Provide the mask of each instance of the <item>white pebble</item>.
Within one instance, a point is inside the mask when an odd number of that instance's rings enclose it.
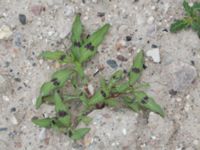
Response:
[[[2,95],[3,100],[8,102],[9,100],[8,96],[3,95],[3,97]]]
[[[123,135],[127,135],[127,130],[124,128],[122,131]]]
[[[181,102],[183,100],[181,98],[177,98],[176,100],[177,102]]]
[[[15,125],[19,124],[18,123],[18,121],[14,115],[12,117],[11,115],[10,121]]]
[[[65,8],[65,12],[64,12],[67,17],[72,16],[73,15],[75,11],[74,7],[67,5]]]
[[[158,48],[153,48],[155,49],[152,49],[148,51],[147,52],[146,54],[149,58],[150,56],[155,63],[160,63],[161,59],[160,61],[160,53]]]
[[[148,24],[152,24],[154,21],[154,17],[152,16],[148,18],[147,22]]]
[[[94,93],[94,88],[92,84],[89,84],[88,87],[88,89],[91,95],[95,94]]]
[[[8,26],[4,25],[0,28],[0,39],[8,39],[12,34],[12,32]]]
[[[43,141],[46,137],[46,130],[47,129],[43,128],[42,129],[40,132],[38,137],[40,141]]]

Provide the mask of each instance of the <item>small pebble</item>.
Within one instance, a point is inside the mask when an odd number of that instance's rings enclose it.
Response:
[[[3,131],[7,131],[8,128],[3,127],[5,128],[0,128],[0,132]]]
[[[116,69],[118,66],[117,62],[114,60],[111,59],[107,60],[107,63],[111,68]]]
[[[16,110],[15,106],[14,108],[13,106],[10,111],[13,112],[17,111]]]
[[[8,96],[3,95],[3,97],[2,95],[3,100],[8,102],[9,100]]]
[[[154,17],[152,16],[148,18],[147,22],[148,24],[152,24],[154,21]]]
[[[160,53],[158,48],[153,48],[155,49],[152,49],[148,51],[147,52],[146,54],[149,58],[150,56],[155,63],[160,63],[161,59],[160,61]]]
[[[8,26],[4,25],[0,28],[0,39],[8,39],[12,34],[12,32]]]
[[[152,44],[151,48],[158,48],[158,46],[154,44]]]
[[[121,55],[118,55],[117,58],[118,60],[123,61],[123,62],[129,60],[127,58]]]
[[[130,36],[126,36],[126,41],[131,41],[132,39],[132,37]]]
[[[26,16],[23,14],[19,14],[19,20],[22,25],[25,25],[27,23]]]
[[[94,95],[94,88],[92,84],[89,84],[88,87],[88,89],[91,95]]]
[[[18,121],[14,115],[10,117],[10,122],[11,120],[12,124],[17,125],[18,123]]]
[[[127,135],[127,130],[125,129],[122,130],[123,134],[123,135]]]
[[[42,129],[40,132],[38,137],[40,141],[43,141],[46,137],[46,130],[47,129],[43,128]]]
[[[97,15],[99,17],[104,17],[105,15],[105,13],[103,12],[98,12]]]
[[[169,91],[169,93],[171,96],[175,96],[177,93],[178,92],[172,89]]]

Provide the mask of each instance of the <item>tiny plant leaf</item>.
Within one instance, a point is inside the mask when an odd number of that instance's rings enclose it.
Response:
[[[52,123],[52,119],[50,118],[46,118],[42,119],[32,119],[32,122],[37,125],[41,127],[48,128],[50,128]]]
[[[72,137],[70,137],[74,140],[79,140],[83,138],[90,130],[90,128],[79,128],[81,129],[77,129],[72,133]]]
[[[53,51],[55,52],[48,51],[44,51],[46,52],[42,52],[40,55],[40,57],[42,57],[44,59],[49,60],[53,60],[57,61],[61,63],[68,63],[70,61],[70,57],[68,56],[67,55],[65,52],[61,51]]]
[[[183,5],[185,11],[188,16],[192,16],[193,15],[193,11],[192,6],[191,8],[186,0],[184,0]]]
[[[134,84],[139,79],[141,75],[143,70],[144,60],[144,55],[142,49],[136,56],[133,61],[133,64],[131,70],[129,72],[129,82],[130,84]]]
[[[185,21],[187,20],[177,20],[171,25],[170,30],[172,32],[177,32],[181,30],[186,28],[186,26],[187,28],[189,24],[187,24],[189,23]]]
[[[71,48],[72,54],[75,60],[77,61],[79,60],[81,55],[80,53],[80,49],[82,41],[81,37],[83,30],[83,26],[80,19],[80,15],[79,13],[76,17],[74,22],[72,26],[72,34],[71,36],[72,46]]]
[[[147,109],[149,109],[149,110],[159,114],[160,116],[164,117],[164,112],[162,108],[152,99],[154,98],[149,97],[146,93],[142,92],[135,92],[134,95],[135,96],[137,101],[139,102],[141,106]]]
[[[100,28],[95,32],[87,39],[85,41],[82,47],[81,48],[81,53],[82,55],[79,61],[79,62],[83,63],[83,62],[87,61],[96,54],[98,46],[101,44],[105,37],[105,36],[107,33],[110,27],[110,25],[109,24],[105,24],[104,26]]]

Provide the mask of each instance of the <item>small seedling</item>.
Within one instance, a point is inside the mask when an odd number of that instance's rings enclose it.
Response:
[[[200,3],[197,2],[192,5],[194,6],[190,6],[188,2],[185,0],[184,0],[183,5],[185,12],[185,17],[184,15],[183,19],[176,20],[172,25],[171,23],[170,31],[174,33],[178,32],[179,31],[185,29],[192,28],[192,30],[196,31],[198,35],[199,39],[200,37]]]
[[[106,106],[115,107],[115,108],[126,107],[131,109],[136,112],[143,110],[148,110],[157,113],[164,118],[164,113],[161,107],[151,97],[141,90],[149,84],[139,84],[138,82],[142,74],[144,63],[144,55],[142,50],[138,52],[128,73],[121,70],[118,70],[107,80],[101,77],[99,87],[92,95],[87,88],[88,82],[88,78],[84,73],[84,67],[89,60],[97,53],[97,49],[104,39],[111,25],[106,24],[88,37],[83,35],[83,26],[80,19],[80,15],[77,15],[73,24],[71,38],[72,45],[70,49],[71,51],[67,53],[60,51],[45,51],[40,55],[43,59],[57,61],[65,67],[53,73],[51,80],[43,84],[40,90],[40,94],[37,99],[36,104],[37,110],[44,102],[55,106],[55,116],[53,117],[39,119],[35,117],[32,120],[33,123],[41,127],[48,128],[52,128],[66,134],[74,140],[81,140],[90,130],[90,128],[83,128],[75,129],[81,121],[87,125],[91,122],[92,118],[87,116],[90,112],[96,109],[100,109]]]

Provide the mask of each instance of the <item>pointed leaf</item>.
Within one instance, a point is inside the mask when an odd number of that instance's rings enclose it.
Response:
[[[189,22],[185,20],[176,20],[172,25],[171,23],[170,30],[170,31],[174,33],[186,28],[189,26]]]
[[[95,32],[87,39],[85,41],[82,47],[81,48],[81,57],[79,61],[79,62],[83,63],[83,62],[87,61],[96,54],[98,46],[101,44],[105,37],[105,36],[107,33],[110,27],[110,25],[109,24],[105,24],[104,26],[100,28]]]
[[[73,43],[76,42],[80,42],[81,41],[81,37],[83,30],[83,26],[81,22],[80,15],[81,14],[77,14],[72,26],[72,31],[71,40]]]
[[[122,83],[115,86],[112,90],[113,93],[125,93],[129,88],[129,82],[124,82],[126,83]]]
[[[72,137],[70,137],[74,140],[79,140],[83,138],[84,138],[84,137],[90,130],[90,128],[79,128],[81,129],[77,129],[72,133]]]
[[[41,127],[48,128],[50,128],[52,123],[52,119],[50,118],[46,118],[42,119],[32,119],[32,122],[37,125]]]
[[[136,56],[133,61],[133,64],[131,69],[129,73],[129,82],[131,85],[135,83],[137,81],[138,81],[141,75],[143,70],[144,60],[144,55],[142,49]]]
[[[80,123],[81,120],[84,124],[89,125],[89,124],[92,120],[92,118],[87,116],[82,116],[84,115],[80,116],[79,117],[78,119]]]
[[[55,60],[60,62],[61,63],[66,63],[70,62],[70,57],[66,55],[66,53],[62,51],[55,51],[53,52],[49,51],[45,51],[41,53],[40,56],[41,57],[44,59],[49,60]]]
[[[55,111],[56,111],[58,116],[58,120],[65,126],[69,127],[71,123],[71,118],[68,110],[69,110],[68,106],[65,105],[67,104],[64,104],[61,98],[57,92],[56,91],[54,95],[55,105]]]
[[[193,15],[193,11],[192,6],[191,8],[186,0],[184,0],[183,5],[184,8],[186,13],[188,16],[192,16]]]
[[[192,7],[193,11],[200,11],[200,3],[196,2],[195,2]]]
[[[107,33],[110,27],[110,25],[108,24],[106,24],[100,28],[95,32],[85,41],[84,46],[85,46],[90,43],[96,48],[101,44],[105,37],[105,36]]]
[[[58,87],[63,87],[67,80],[71,77],[72,71],[67,69],[63,69],[58,71],[56,71],[52,76],[52,78],[51,83],[52,81],[54,85]]]
[[[43,97],[50,95],[54,90],[56,87],[52,82],[45,82],[40,89],[40,94],[37,99],[36,102],[35,106],[36,104],[36,109],[38,109],[41,105],[43,102]]]
[[[101,90],[103,90],[107,96],[108,94],[109,96],[110,90],[108,88],[108,86],[105,79],[100,79],[100,86]]]
[[[105,104],[111,107],[115,107],[120,103],[115,99],[113,99],[109,98],[111,99],[106,99],[105,102]]]
[[[77,14],[72,26],[72,31],[71,40],[72,44],[71,51],[73,55],[75,61],[76,59],[76,61],[80,59],[81,54],[80,49],[82,42],[81,37],[83,30],[83,26],[81,22],[80,15],[81,14]]]
[[[141,106],[140,105],[134,97],[132,98],[131,98],[127,96],[125,97],[123,97],[123,101],[125,105],[131,109],[136,112],[139,112],[141,110]]]
[[[111,77],[109,83],[109,88],[113,88],[111,87],[113,86],[119,81],[124,78],[124,74],[122,70],[119,70],[115,72]]]
[[[58,113],[62,111],[65,111],[67,113],[69,109],[68,108],[66,105],[67,104],[64,104],[60,96],[56,91],[54,95],[55,107],[55,111]]]
[[[136,99],[140,104],[141,106],[147,109],[148,109],[153,112],[157,113],[161,116],[164,117],[164,112],[162,108],[152,99],[154,98],[149,97],[146,93],[142,92],[135,92],[134,94],[136,98]]]
[[[89,105],[94,105],[99,103],[103,103],[104,102],[106,97],[107,97],[106,93],[102,90],[101,90],[97,92],[96,92],[94,96],[89,100]]]

